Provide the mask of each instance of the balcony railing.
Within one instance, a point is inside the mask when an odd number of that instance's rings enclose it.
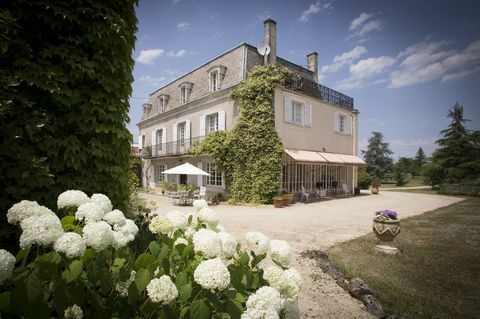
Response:
[[[173,142],[163,143],[151,146],[142,147],[141,156],[146,159],[169,156],[188,154],[191,146],[202,141],[206,137],[202,136],[199,137],[181,140]]]
[[[354,109],[354,99],[346,95],[327,87],[312,81],[302,78],[298,79],[292,79],[286,82],[285,87],[293,91],[298,91],[306,95],[341,107],[349,109]]]

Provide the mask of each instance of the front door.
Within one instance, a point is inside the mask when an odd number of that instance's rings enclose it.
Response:
[[[180,184],[187,184],[187,175],[183,174],[181,174],[180,177]]]

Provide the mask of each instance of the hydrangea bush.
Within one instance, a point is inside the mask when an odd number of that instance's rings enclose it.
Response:
[[[155,233],[155,240],[150,242],[146,251],[137,255],[131,247],[139,230],[134,221],[126,218],[122,212],[113,208],[109,198],[102,194],[95,194],[90,197],[79,191],[69,190],[60,195],[57,202],[59,215],[35,202],[23,201],[14,205],[7,213],[9,223],[20,226],[22,233],[19,244],[20,250],[16,257],[4,250],[0,250],[0,312],[22,317],[41,318],[61,317],[70,318],[221,318],[299,318],[297,301],[301,282],[300,274],[290,266],[292,257],[291,247],[285,241],[272,240],[260,233],[248,233],[245,239],[248,249],[244,250],[235,238],[220,225],[218,216],[209,208],[204,200],[195,201],[191,214],[173,211],[163,216],[152,216],[148,219],[150,232]]]

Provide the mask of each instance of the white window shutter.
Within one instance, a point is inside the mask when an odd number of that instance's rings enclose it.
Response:
[[[352,116],[347,116],[346,130],[346,134],[351,135],[352,135]]]
[[[162,130],[162,142],[161,140],[162,146],[162,154],[166,154],[166,146],[167,148],[166,144],[167,138],[166,134],[167,136],[167,131],[165,127],[163,127]]]
[[[203,186],[203,175],[198,175],[197,180],[197,186],[199,187]],[[198,162],[197,165],[198,168],[203,170],[203,164],[202,162]]]
[[[225,122],[226,115],[224,111],[220,111],[219,113],[218,111],[218,130],[221,131],[225,131],[226,128],[225,125],[226,120]]]
[[[191,131],[191,121],[187,120],[185,122],[185,146],[187,149],[190,145]]]
[[[206,118],[205,116],[201,116],[200,119],[200,136],[205,136],[205,126]]]
[[[173,129],[172,142],[173,140],[172,146],[172,151],[174,155],[175,154],[178,152],[177,147],[177,129],[178,123],[177,123],[173,125]]]
[[[151,135],[152,141],[152,156],[156,156],[156,143],[157,145],[156,136],[156,130],[154,129],[151,134],[153,135]]]
[[[305,126],[310,127],[312,127],[312,105],[310,104],[305,104]]]
[[[144,135],[140,134],[139,136],[138,143],[139,149],[142,149],[143,148],[142,141],[142,136]]]
[[[335,132],[339,132],[339,114],[338,112],[334,112],[334,130]]]
[[[289,96],[285,96],[284,99],[284,121],[288,123],[294,122],[293,121],[293,116],[292,101],[290,97]]]

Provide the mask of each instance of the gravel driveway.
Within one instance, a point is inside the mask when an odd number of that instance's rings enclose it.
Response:
[[[373,215],[375,211],[387,208],[398,212],[400,219],[416,215],[458,202],[464,199],[456,197],[389,191],[374,195],[365,194],[361,196],[329,200],[307,204],[297,203],[286,208],[276,209],[271,205],[267,206],[238,206],[222,205],[211,207],[220,217],[220,222],[226,229],[230,233],[241,241],[246,232],[253,231],[259,231],[273,239],[280,239],[288,241],[294,250],[296,258],[294,265],[302,275],[304,282],[299,300],[302,318],[371,318],[362,304],[340,288],[331,277],[326,275],[310,260],[299,257],[300,252],[309,249],[324,249],[339,242],[346,241],[367,234],[371,231]],[[163,214],[171,210],[192,211],[192,207],[172,206],[164,196],[142,193],[142,197],[155,202],[157,206],[156,212]]]

